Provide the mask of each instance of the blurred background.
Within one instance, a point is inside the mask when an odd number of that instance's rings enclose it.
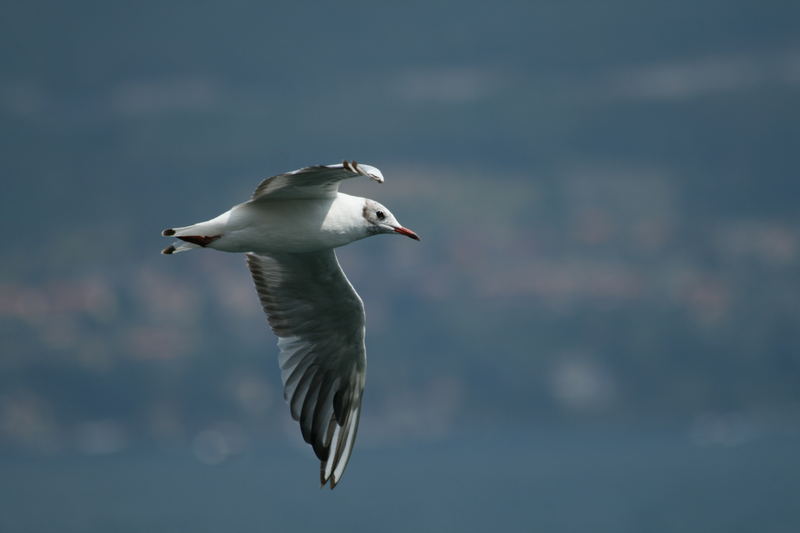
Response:
[[[797,157],[800,146],[800,6],[788,1],[431,2],[5,2],[0,27],[0,216],[5,229],[0,257],[0,530],[4,532],[419,531],[797,531],[800,526],[800,198]],[[369,238],[339,251],[340,260],[367,307],[369,371],[359,440],[343,483],[333,492],[318,490],[318,464],[282,401],[274,335],[267,329],[242,256],[206,252],[161,257],[161,228],[204,220],[247,198],[263,176],[348,158],[381,167],[387,183],[347,182],[343,191],[380,200],[423,240]]]

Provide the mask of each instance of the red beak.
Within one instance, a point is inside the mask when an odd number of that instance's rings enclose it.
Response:
[[[401,227],[395,227],[394,230],[395,232],[406,236],[418,241],[420,240],[419,236],[413,231],[404,227],[400,226]]]

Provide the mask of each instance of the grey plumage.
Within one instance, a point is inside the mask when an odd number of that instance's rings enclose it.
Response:
[[[289,402],[292,417],[299,422],[304,440],[312,446],[321,463],[321,483],[335,487],[349,459],[359,422],[361,397],[365,382],[366,352],[364,343],[365,323],[363,303],[340,268],[333,249],[320,252],[266,256],[248,253],[247,262],[269,324],[279,338],[280,360],[285,399]]]

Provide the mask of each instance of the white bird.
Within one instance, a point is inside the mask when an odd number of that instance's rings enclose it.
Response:
[[[402,226],[387,208],[375,201],[338,192],[341,180],[364,175],[380,183],[384,181],[382,173],[373,166],[345,161],[341,164],[308,167],[265,179],[258,186],[251,199],[210,220],[185,227],[165,229],[161,235],[177,237],[180,241],[164,249],[162,253],[171,254],[201,247],[223,251],[244,253],[269,324],[278,338],[279,356],[285,398],[289,404],[292,417],[299,422],[304,440],[311,445],[321,462],[320,477],[322,487],[328,482],[332,490],[339,481],[349,460],[358,428],[366,367],[364,304],[341,269],[333,249],[369,236],[393,232],[419,241],[417,234]]]

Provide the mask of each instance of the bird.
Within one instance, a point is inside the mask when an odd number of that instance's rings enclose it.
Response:
[[[388,209],[376,201],[339,192],[339,183],[348,178],[367,177],[378,183],[384,183],[383,173],[374,166],[345,160],[340,164],[310,166],[264,179],[258,186],[250,199],[207,221],[163,230],[162,236],[179,239],[161,252],[168,255],[201,248],[244,254],[268,323],[278,340],[278,356],[284,393],[292,418],[299,423],[303,439],[310,445],[320,462],[320,483],[333,489],[339,483],[351,456],[359,424],[366,371],[365,314],[363,302],[341,269],[334,248],[374,235],[393,234],[421,240],[415,232],[402,226]]]

